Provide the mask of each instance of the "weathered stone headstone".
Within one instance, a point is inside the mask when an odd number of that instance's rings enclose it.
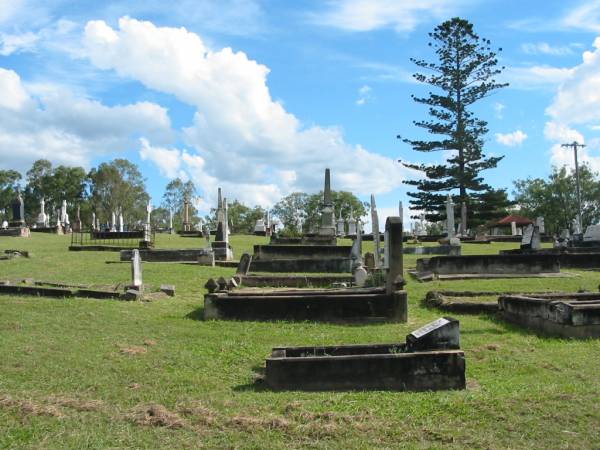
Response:
[[[357,220],[354,218],[352,209],[351,208],[350,215],[348,221],[348,235],[351,236],[356,236],[357,234]]]
[[[529,224],[524,230],[521,241],[521,246],[523,247],[524,245],[528,246],[531,244],[531,240],[533,233],[533,225]]]
[[[362,265],[362,231],[360,225],[360,221],[358,224],[358,233],[355,238],[352,245],[351,252],[352,268],[358,265]]]
[[[407,336],[406,340],[407,346],[407,350],[411,352],[427,350],[460,349],[460,342],[459,321],[449,317],[445,317],[432,322],[414,331]]]
[[[461,220],[460,233],[463,237],[467,235],[467,207],[465,202],[461,202]]]
[[[184,201],[183,222],[183,231],[191,231],[191,224],[189,218],[189,199],[185,197]]]
[[[340,207],[339,216],[337,220],[337,235],[343,237],[345,234],[345,223],[343,217],[342,219],[342,214],[341,209]]]
[[[116,216],[114,210],[111,214],[111,220],[110,227],[110,231],[115,232],[116,232]]]
[[[241,257],[237,269],[236,274],[245,276],[248,275],[250,268],[252,260],[252,256],[246,253],[244,253]]]
[[[43,197],[40,201],[40,212],[37,218],[37,226],[40,227],[46,227],[50,224],[48,222],[48,218],[45,212],[45,200]]]
[[[366,269],[361,265],[357,266],[359,267],[356,267],[353,273],[354,282],[355,286],[360,287],[364,287],[368,278],[368,273]]]
[[[371,194],[371,211],[372,233],[374,242],[375,256],[375,267],[380,267],[381,263],[380,238],[379,224],[379,220],[377,211],[376,207],[375,198],[373,194]]]
[[[448,237],[448,239],[455,237],[455,232],[454,209],[454,204],[450,195],[448,193],[446,204],[447,224],[446,222]]]
[[[386,262],[387,269],[386,280],[386,291],[388,295],[392,295],[396,291],[401,289],[404,284],[403,271],[403,223],[401,217],[387,217],[385,229],[387,238],[386,243],[388,250],[388,259]]]
[[[9,226],[16,227],[20,227],[25,225],[24,214],[24,202],[18,187],[16,192],[17,196],[16,197],[11,204],[12,210],[12,222],[9,223]]]
[[[142,274],[141,260],[140,255],[138,249],[134,249],[132,253],[132,266],[131,264],[132,272],[132,286],[141,291],[143,287]]]
[[[512,221],[511,224],[511,235],[515,236],[516,234],[517,236],[517,229],[516,222]]]
[[[174,233],[173,224],[173,213],[172,209],[169,209],[169,233],[172,234]]]
[[[323,198],[323,202],[321,212],[321,225],[319,229],[319,235],[335,236],[336,232],[334,221],[334,210],[331,192],[330,169],[326,167],[325,173],[325,177]]]
[[[364,256],[364,266],[370,271],[372,271],[375,267],[375,257],[373,253],[369,252],[366,252]]]
[[[98,227],[96,221],[96,216],[95,212],[92,212],[92,216],[91,227],[94,231],[98,229]]]
[[[599,241],[600,243],[600,224],[598,225],[589,225],[586,230],[585,234],[583,236],[583,241],[586,242],[590,242]]]
[[[545,222],[544,218],[540,216],[541,217],[537,217],[535,221],[535,225],[538,226],[540,235],[541,234],[545,234]]]
[[[123,232],[124,230],[124,223],[123,218],[122,211],[119,212],[118,221],[118,228],[119,232]]]

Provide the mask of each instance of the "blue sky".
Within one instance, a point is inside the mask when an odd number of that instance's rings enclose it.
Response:
[[[506,156],[497,169],[485,172],[485,179],[494,186],[511,189],[513,179],[547,175],[553,165],[572,164],[572,155],[559,145],[575,139],[588,144],[581,158],[600,171],[600,0],[575,1],[455,0],[339,0],[335,1],[185,0],[172,4],[160,1],[94,2],[0,0],[0,167],[26,171],[34,160],[45,157],[57,164],[77,164],[88,168],[119,156],[139,164],[155,204],[159,204],[165,184],[175,175],[194,180],[199,189],[202,210],[214,205],[217,186],[222,186],[226,196],[251,204],[271,205],[284,195],[297,190],[312,192],[321,189],[324,167],[331,167],[333,189],[350,190],[366,200],[375,192],[382,217],[396,212],[398,200],[407,201],[403,179],[415,176],[397,163],[397,159],[428,162],[440,161],[444,154],[417,154],[395,136],[423,137],[411,121],[426,118],[425,107],[412,103],[411,94],[424,94],[428,88],[413,82],[411,57],[431,59],[427,33],[448,17],[460,16],[474,23],[476,32],[504,50],[499,55],[506,70],[501,78],[512,85],[483,100],[476,110],[489,124],[486,153]]]

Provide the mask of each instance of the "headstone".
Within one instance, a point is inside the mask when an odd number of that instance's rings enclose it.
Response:
[[[403,225],[401,217],[388,217],[386,221],[385,231],[387,236],[386,243],[388,247],[388,258],[386,262],[387,269],[386,280],[386,291],[388,295],[392,295],[396,291],[401,289],[405,284],[403,276]]]
[[[215,241],[224,241],[224,231],[223,222],[219,222],[217,225],[216,233],[215,237]]]
[[[169,209],[169,233],[172,234],[173,234],[174,231],[173,226],[173,213],[172,209]]]
[[[37,225],[40,227],[46,227],[50,224],[48,224],[48,219],[45,212],[45,200],[43,197],[40,201],[40,212],[37,218]]]
[[[581,233],[581,229],[578,221],[577,218],[574,218],[572,222],[573,235],[574,234],[579,234]]]
[[[589,242],[600,241],[600,224],[598,225],[589,225],[586,230],[585,234],[583,236],[583,241],[585,242]]]
[[[222,205],[223,213],[223,237],[224,237],[223,241],[227,243],[229,242],[229,232],[228,211],[228,205],[227,200],[225,197],[223,200],[223,207]]]
[[[151,217],[152,207],[150,201],[148,201],[146,209],[147,215],[146,219],[146,223],[144,225],[144,241],[149,242],[151,241]]]
[[[524,230],[521,241],[521,247],[526,246],[529,248],[533,234],[533,225],[529,224]]]
[[[265,233],[266,235],[266,225],[264,219],[259,219],[255,222],[254,231],[254,232],[260,234]]]
[[[467,207],[465,202],[461,202],[461,221],[460,232],[461,236],[466,236],[467,234]]]
[[[119,232],[123,232],[124,230],[123,216],[121,211],[119,212],[118,221],[118,228]]]
[[[512,221],[511,224],[511,235],[515,236],[516,234],[517,236],[517,229],[516,222]]]
[[[323,201],[321,212],[321,225],[319,229],[319,234],[322,235],[335,236],[336,232],[334,221],[334,210],[331,192],[330,169],[326,167],[325,174]]]
[[[237,269],[236,274],[245,276],[248,275],[250,268],[252,260],[252,256],[246,253],[244,253],[241,257]]]
[[[541,217],[537,217],[535,221],[535,225],[538,226],[540,235],[541,234],[545,234],[545,222],[544,218],[540,216]]]
[[[357,266],[359,267],[356,267],[353,273],[354,282],[355,286],[360,287],[364,287],[368,278],[368,273],[366,269],[361,265]]]
[[[110,231],[115,232],[116,230],[116,216],[114,210],[111,214],[111,218]]]
[[[371,213],[372,231],[374,243],[375,255],[375,267],[380,267],[381,260],[380,247],[380,239],[379,222],[378,215],[375,202],[375,198],[373,194],[371,194]]]
[[[95,212],[92,212],[92,219],[91,224],[92,230],[97,230],[98,228],[96,221],[96,216]]]
[[[537,250],[541,248],[541,238],[540,234],[539,227],[531,224],[526,227],[521,242],[521,249],[528,249]]]
[[[184,213],[183,220],[183,231],[191,231],[191,225],[189,219],[189,201],[186,197],[184,200],[184,208],[183,215]]]
[[[460,349],[460,340],[459,321],[449,317],[445,317],[436,320],[414,331],[406,337],[407,349],[410,352],[429,350]]]
[[[354,239],[351,251],[351,255],[352,265],[354,267],[357,265],[362,265],[362,232],[359,221],[358,228],[358,232],[355,239]]]
[[[353,216],[353,212],[351,208],[350,215],[348,221],[348,235],[351,236],[356,236],[357,234],[357,221]]]
[[[139,290],[142,290],[143,283],[142,280],[142,271],[140,254],[138,249],[134,249],[132,253],[132,267],[131,265],[132,271],[132,286]]]
[[[447,224],[447,231],[449,240],[455,236],[455,232],[454,209],[454,204],[450,195],[448,193],[446,204]]]
[[[23,226],[25,225],[24,214],[24,203],[19,189],[17,188],[16,194],[18,194],[11,204],[12,208],[12,222],[8,225],[16,227]]]
[[[337,222],[337,235],[340,236],[344,236],[345,234],[345,225],[343,217],[342,219],[342,214],[341,209],[340,207],[339,216]]]
[[[65,200],[62,201],[61,210],[61,216],[60,220],[64,227],[67,228],[65,227],[69,224],[67,212],[67,201]]]
[[[369,252],[366,252],[364,256],[364,266],[370,271],[372,271],[375,267],[375,257],[373,253]]]
[[[167,284],[163,284],[161,285],[160,286],[160,291],[165,293],[166,294],[171,297],[174,297],[175,295],[175,286],[173,285]]]

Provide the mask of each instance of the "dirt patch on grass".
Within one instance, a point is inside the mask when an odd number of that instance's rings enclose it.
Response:
[[[104,406],[104,402],[100,400],[93,400],[77,399],[65,397],[53,397],[49,399],[50,403],[75,410],[79,412],[89,412],[102,410]]]
[[[157,344],[157,341],[153,339],[148,339],[144,340],[143,344],[148,347],[153,346]]]
[[[120,353],[123,354],[130,356],[136,356],[147,353],[147,347],[141,346],[120,346],[119,349]]]
[[[27,416],[31,415],[34,416],[48,416],[58,418],[63,418],[64,415],[60,409],[53,405],[47,405],[29,400],[24,400],[14,399],[8,396],[0,396],[0,408],[17,409],[22,415]]]
[[[149,404],[151,405],[141,406],[126,416],[133,422],[138,425],[172,428],[183,428],[187,426],[186,421],[176,413],[168,410],[167,408],[159,404]]]
[[[282,430],[284,431],[288,431],[292,425],[290,421],[284,418],[275,416],[264,417],[246,416],[235,416],[230,419],[228,423],[231,427],[240,429],[246,431]]]

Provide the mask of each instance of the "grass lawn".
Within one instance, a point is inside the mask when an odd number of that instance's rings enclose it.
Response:
[[[272,347],[284,345],[315,345],[400,342],[408,332],[442,315],[440,311],[425,309],[421,303],[428,289],[491,291],[598,290],[600,272],[575,272],[573,278],[446,281],[421,284],[408,277],[409,323],[401,324],[338,325],[315,323],[202,321],[203,285],[209,277],[232,275],[236,269],[177,264],[143,264],[144,282],[157,286],[162,283],[176,284],[177,297],[148,303],[84,299],[54,299],[0,295],[0,448],[282,448],[286,447],[355,448],[387,447],[428,448],[600,448],[600,340],[576,341],[540,337],[486,315],[476,316],[460,315],[462,347],[467,357],[467,391],[424,393],[368,392],[271,392],[255,381]],[[67,252],[71,237],[35,234],[29,239],[0,237],[0,248],[29,250],[32,257],[0,261],[0,279],[26,277],[47,281],[104,284],[124,282],[130,279],[130,264],[106,264],[119,259],[116,252]],[[202,246],[204,240],[157,234],[157,248]],[[267,239],[253,236],[232,236],[232,246],[237,257]],[[463,244],[463,254],[496,253],[501,249],[515,248],[517,244],[493,244],[487,245]],[[405,257],[405,267],[415,266],[416,254]],[[364,250],[371,251],[373,243],[365,243]]]

